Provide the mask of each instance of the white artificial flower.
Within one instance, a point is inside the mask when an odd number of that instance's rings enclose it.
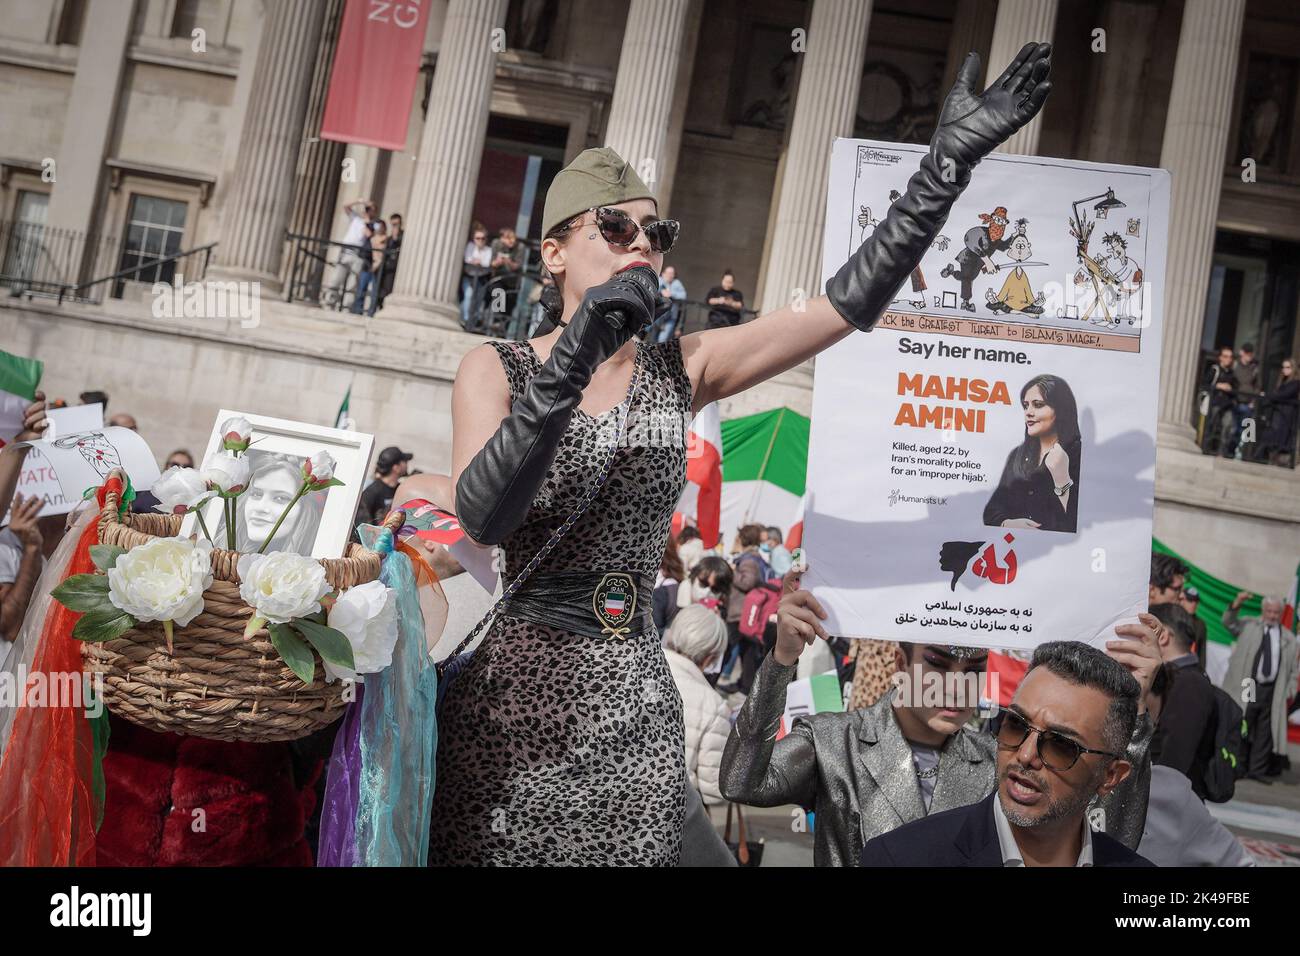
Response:
[[[110,603],[140,621],[161,621],[186,626],[203,610],[203,593],[212,583],[211,554],[212,546],[207,542],[182,537],[154,538],[120,555],[108,573]]]
[[[380,581],[373,581],[345,590],[335,602],[328,615],[328,625],[344,634],[352,646],[355,667],[354,671],[323,660],[325,670],[330,680],[353,679],[359,674],[377,673],[390,665],[398,634],[395,593]]]
[[[336,464],[335,460],[326,450],[320,450],[303,463],[304,480],[309,480],[313,485],[327,482],[333,477]]]
[[[159,500],[154,509],[167,514],[182,514],[196,507],[209,493],[207,482],[198,470],[190,467],[173,466],[164,471],[149,490]]]
[[[238,457],[226,452],[216,452],[205,463],[202,474],[210,489],[230,494],[238,494],[246,488],[250,479],[251,471],[247,457]]]
[[[240,597],[256,611],[245,633],[250,634],[267,622],[282,623],[321,611],[320,599],[332,590],[320,561],[291,552],[275,552],[267,554],[246,554],[241,556],[237,566],[240,579]]]
[[[223,446],[226,450],[234,450],[243,451],[248,448],[251,440],[252,425],[249,421],[241,416],[228,419],[222,423],[221,430]]]

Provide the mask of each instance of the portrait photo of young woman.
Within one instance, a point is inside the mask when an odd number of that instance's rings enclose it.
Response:
[[[1081,441],[1076,400],[1068,384],[1056,375],[1044,374],[1028,380],[1020,394],[1024,418],[1024,440],[1009,453],[999,484],[984,509],[983,519],[986,526],[1030,528],[1067,533],[1076,533],[1080,477]]]
[[[266,547],[266,552],[289,551],[310,557],[320,524],[322,512],[329,489],[308,494],[280,521],[285,509],[294,498],[302,482],[302,458],[295,455],[251,449],[246,453],[252,467],[248,490],[236,499],[236,550],[245,553],[257,552],[273,531],[274,536]],[[225,521],[219,518],[215,531],[215,540],[225,541]]]

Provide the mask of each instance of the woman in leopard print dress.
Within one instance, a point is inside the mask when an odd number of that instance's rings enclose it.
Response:
[[[818,295],[737,326],[707,330],[661,345],[642,344],[633,335],[649,324],[662,300],[656,279],[678,227],[659,218],[653,194],[630,166],[608,148],[587,150],[556,176],[545,199],[541,258],[557,285],[548,309],[558,327],[524,345],[486,344],[466,354],[453,387],[453,477],[458,518],[472,540],[503,547],[505,582],[525,566],[533,575],[505,604],[468,666],[453,680],[442,704],[430,862],[484,864],[673,864],[679,859],[686,796],[681,705],[648,612],[649,594],[684,478],[686,456],[680,419],[802,363],[859,329],[870,329],[937,234],[976,163],[1036,114],[1047,94],[1048,44],[1030,44],[984,94],[974,91],[981,71],[978,55],[969,55],[943,108],[931,150],[882,223]],[[622,411],[628,411],[629,437],[620,443],[603,487],[598,482]],[[590,509],[569,526],[574,510],[595,490]],[[558,528],[564,537],[534,566],[533,554],[553,542]],[[620,405],[632,382],[640,382],[626,409]]]
[[[681,702],[654,627],[628,640],[595,639],[503,615],[474,653],[471,664],[452,681],[441,710],[431,858],[437,863],[675,864],[685,799],[685,773]],[[591,509],[566,534],[542,565],[549,571],[619,568],[654,576],[685,479],[685,431],[674,442],[660,424],[689,422],[691,390],[677,343],[635,345],[642,378],[628,418],[627,432],[608,479]],[[510,582],[574,508],[600,468],[614,435],[619,407],[594,416],[578,409],[564,434],[555,463],[533,501],[526,523],[503,542],[503,581]],[[492,342],[514,400],[543,366],[531,344]]]

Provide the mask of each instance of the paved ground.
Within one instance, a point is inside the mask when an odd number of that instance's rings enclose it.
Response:
[[[1225,805],[1209,804],[1211,811],[1240,839],[1261,866],[1300,866],[1300,770],[1292,769],[1270,785],[1244,780],[1237,783],[1234,799]],[[804,829],[802,812],[795,806],[774,808],[746,808],[745,813],[750,840],[764,840],[763,866],[812,866],[813,836]],[[713,810],[712,818],[720,833],[724,830],[725,810]],[[1300,768],[1300,748],[1294,745],[1289,749],[1293,768]],[[732,841],[737,840],[737,827],[733,820]]]

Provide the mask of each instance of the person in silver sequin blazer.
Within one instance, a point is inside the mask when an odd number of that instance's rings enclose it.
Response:
[[[799,574],[791,572],[778,613],[778,643],[762,663],[730,735],[722,758],[720,786],[725,799],[753,806],[796,804],[815,813],[814,862],[816,866],[854,866],[866,840],[928,815],[915,756],[896,719],[893,693],[863,710],[799,717],[782,740],[775,739],[798,656],[804,645],[826,634],[820,629],[820,607],[809,592],[798,590]],[[996,743],[990,734],[969,728],[972,706],[927,723],[931,726],[949,723],[956,729],[940,748],[929,814],[978,802],[994,791],[996,784]],[[1144,830],[1150,775],[1151,719],[1142,710],[1125,756],[1134,767],[1126,780],[1094,805],[1088,816],[1108,834],[1134,850]],[[1160,661],[1150,626],[1120,625],[1116,633],[1133,638],[1124,655],[1145,696]],[[927,645],[914,645],[899,654],[899,670],[926,657]],[[986,652],[938,646],[940,660]],[[927,717],[933,718],[934,708],[925,708]]]

